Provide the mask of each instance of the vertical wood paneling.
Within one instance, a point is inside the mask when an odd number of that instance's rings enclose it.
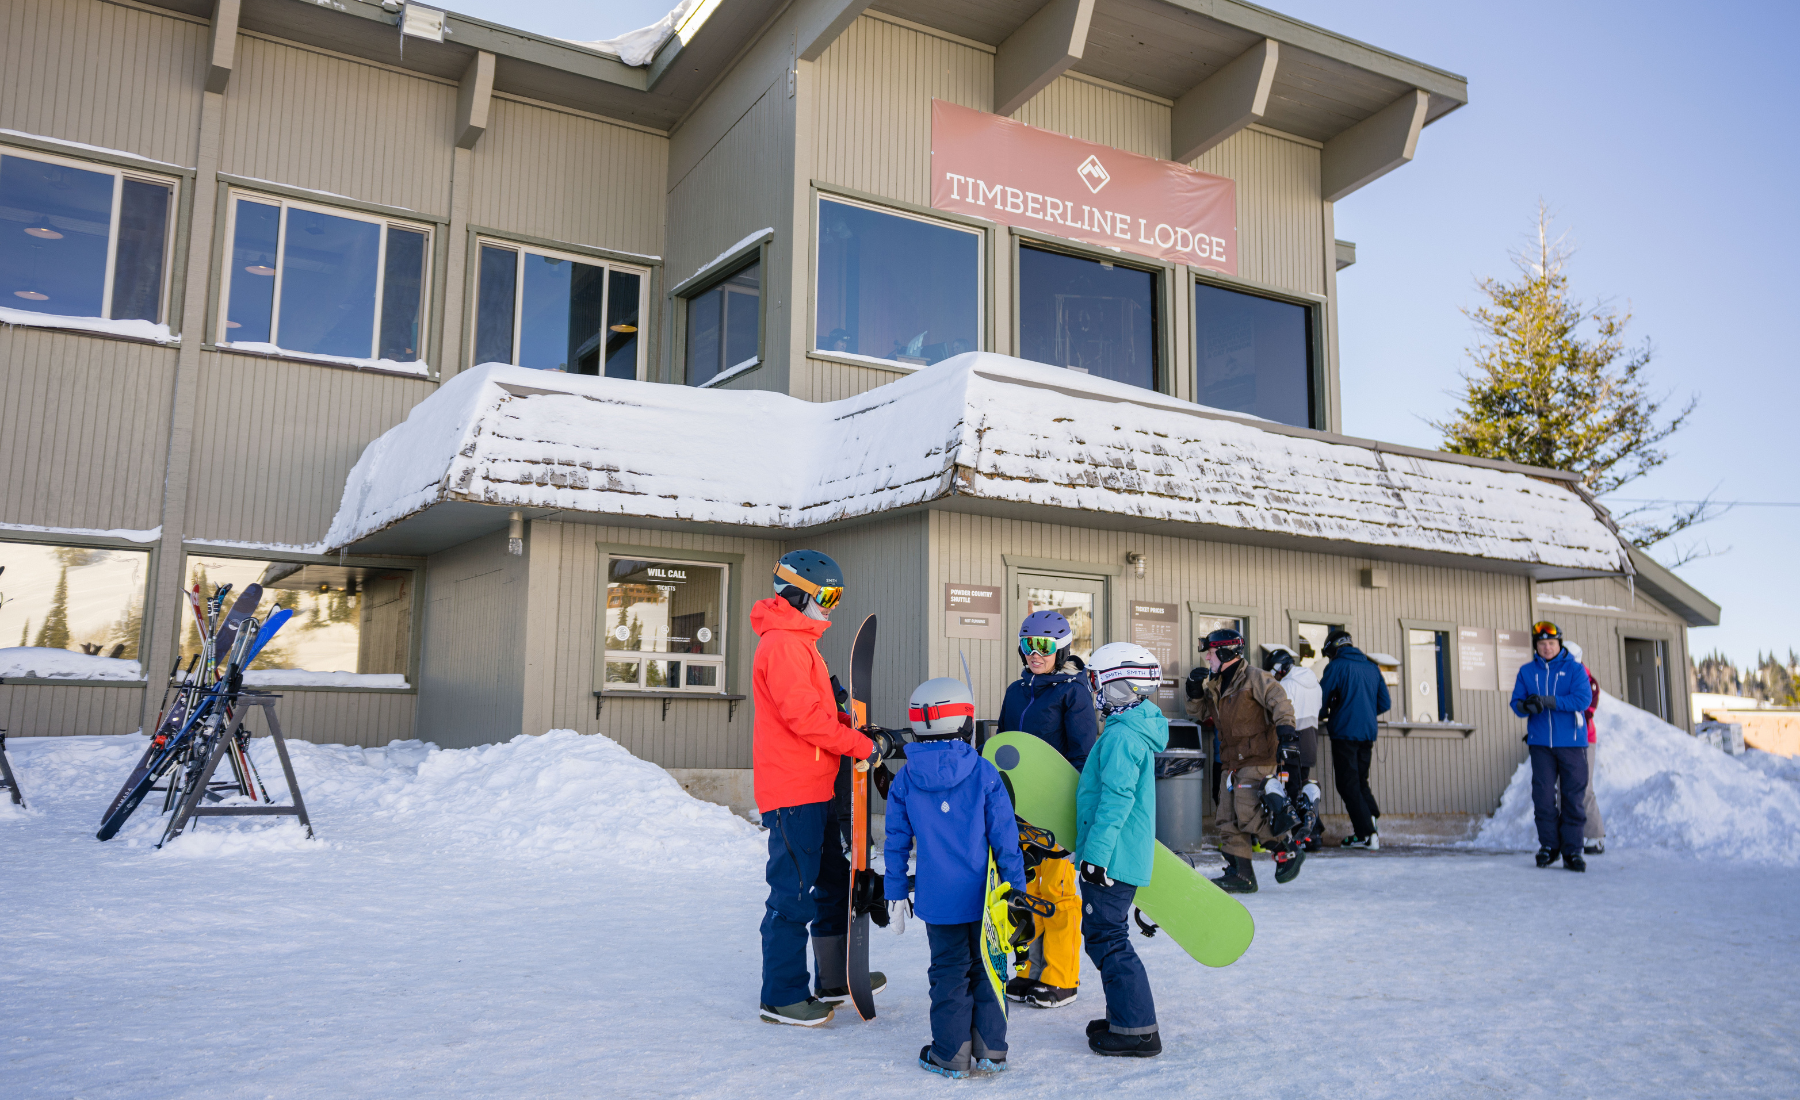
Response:
[[[341,499],[346,476],[368,443],[397,423],[435,387],[424,380],[224,353],[205,353],[201,358],[187,538],[306,544],[322,539]]]
[[[190,21],[96,0],[10,0],[0,8],[0,127],[105,147],[186,166],[194,165],[198,118],[209,39],[207,27]]]
[[[221,171],[439,215],[447,213],[457,87],[250,36],[238,37],[237,64],[225,102]]]
[[[592,119],[504,99],[493,100],[490,129],[474,151],[471,223],[543,238],[648,255],[661,255],[668,142],[665,138]]]
[[[852,397],[881,385],[898,380],[906,372],[882,370],[878,368],[847,365],[834,362],[808,358],[794,370],[790,391],[791,395],[806,400],[823,402]]]
[[[1087,141],[1154,158],[1167,160],[1171,151],[1171,109],[1161,103],[1063,75],[1011,116],[1020,122]]]
[[[147,529],[158,523],[175,349],[41,329],[9,327],[0,330],[0,454],[7,476],[0,480],[0,521],[64,527]]]
[[[412,737],[414,711],[418,697],[410,693],[348,692],[280,690],[282,697],[276,707],[285,737],[320,744],[339,744],[379,747]],[[249,722],[255,734],[262,735],[268,732],[262,727],[260,712],[253,712]]]
[[[759,229],[779,227],[782,206],[789,198],[782,191],[786,176],[779,161],[784,147],[782,131],[786,102],[779,82],[770,85],[737,123],[678,181],[673,181],[668,194],[667,274],[671,285],[684,280],[733,244]],[[769,286],[770,274],[765,272],[765,287]]]
[[[844,570],[847,588],[843,602],[834,614],[834,626],[820,641],[820,649],[833,671],[847,670],[851,644],[858,625],[868,613],[878,615],[872,721],[889,728],[905,723],[906,701],[914,688],[934,674],[927,667],[927,653],[918,642],[928,629],[929,610],[936,603],[927,588],[929,529],[929,515],[909,515],[791,541],[789,546],[815,549],[831,555]],[[960,676],[960,665],[956,671],[936,674]]]
[[[1320,187],[1320,149],[1258,131],[1244,130],[1190,163],[1193,168],[1232,179],[1237,182],[1239,273],[1244,278],[1290,290],[1326,294],[1323,218],[1325,210]]]
[[[59,686],[53,685],[0,685],[0,722],[11,737],[110,735],[129,733],[139,729],[145,689],[138,687]]]
[[[430,556],[426,568],[417,718],[412,736],[450,749],[507,740],[521,732],[527,568],[527,558],[506,553],[507,537],[503,530]]]

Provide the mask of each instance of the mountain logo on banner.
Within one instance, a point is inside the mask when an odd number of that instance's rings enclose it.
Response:
[[[1090,156],[1079,166],[1077,173],[1092,193],[1097,194],[1111,180],[1109,175],[1095,154]]]

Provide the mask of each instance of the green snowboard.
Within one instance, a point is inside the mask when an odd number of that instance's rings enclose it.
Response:
[[[1159,842],[1155,848],[1151,882],[1137,891],[1135,903],[1195,960],[1212,967],[1226,967],[1244,954],[1253,939],[1254,927],[1250,912],[1235,898],[1223,891]],[[988,740],[982,754],[1006,776],[1014,796],[1016,812],[1029,823],[1052,832],[1061,846],[1073,852],[1076,847],[1076,790],[1080,774],[1056,750],[1032,734],[1007,731]]]

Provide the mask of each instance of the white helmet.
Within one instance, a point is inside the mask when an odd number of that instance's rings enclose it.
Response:
[[[1562,639],[1563,647],[1569,651],[1571,655],[1577,663],[1584,663],[1583,658],[1583,652],[1580,644],[1566,638]]]
[[[1087,662],[1089,685],[1103,714],[1113,714],[1129,709],[1153,697],[1162,680],[1160,665],[1155,656],[1144,646],[1127,642],[1115,642],[1104,645],[1093,651]]]
[[[965,736],[972,730],[974,710],[973,696],[964,681],[940,676],[918,685],[909,698],[908,713],[911,726],[918,739]]]

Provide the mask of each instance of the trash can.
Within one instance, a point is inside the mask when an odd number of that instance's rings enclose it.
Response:
[[[1199,850],[1202,840],[1207,772],[1205,753],[1197,748],[1173,748],[1156,754],[1155,772],[1156,820],[1156,839],[1174,852],[1189,852]]]

